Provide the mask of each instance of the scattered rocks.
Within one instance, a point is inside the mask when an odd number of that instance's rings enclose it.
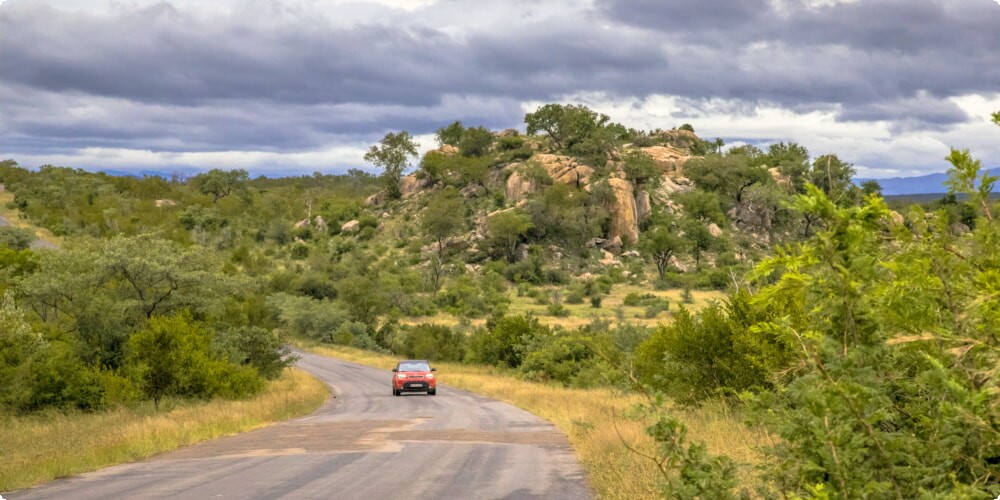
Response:
[[[718,225],[713,222],[709,224],[707,228],[709,233],[714,237],[718,238],[723,235],[723,231]]]
[[[176,201],[169,199],[156,199],[155,202],[155,206],[159,208],[168,207],[172,207],[177,205]],[[0,191],[3,191],[3,186],[4,185],[0,184]]]
[[[341,225],[341,233],[352,233],[358,231],[360,227],[360,224],[358,220],[351,220]]]

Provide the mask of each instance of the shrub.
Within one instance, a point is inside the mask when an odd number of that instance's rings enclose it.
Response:
[[[297,360],[297,356],[290,356],[290,350],[276,333],[257,327],[248,327],[234,328],[218,336],[217,342],[221,350],[227,354],[229,360],[235,364],[253,367],[261,377],[273,380],[279,377],[285,367],[289,366]]]
[[[467,360],[480,363],[502,365],[514,368],[520,366],[527,345],[536,337],[549,333],[549,329],[539,323],[536,318],[529,316],[504,316],[497,318],[492,318],[487,323],[486,329],[478,331],[471,337],[467,356]]]
[[[591,307],[597,309],[601,308],[602,302],[602,297],[599,295],[595,295],[590,298]]]
[[[34,233],[30,230],[10,226],[0,227],[0,246],[4,246],[12,250],[18,251],[28,249],[36,239]]]
[[[557,304],[553,303],[548,305],[547,308],[549,315],[556,317],[567,317],[570,315],[570,311],[566,307],[561,304]]]
[[[253,368],[234,365],[214,355],[211,347],[212,333],[203,326],[193,321],[187,312],[169,317],[153,317],[144,329],[132,335],[128,342],[126,365],[145,396],[153,400],[157,408],[161,399],[166,396],[176,396],[198,398],[209,398],[215,396],[244,397],[257,391],[264,385]]]
[[[430,324],[421,324],[409,328],[402,336],[402,340],[397,347],[397,352],[407,357],[417,359],[426,359],[434,361],[460,361],[464,358],[466,336],[446,326]]]

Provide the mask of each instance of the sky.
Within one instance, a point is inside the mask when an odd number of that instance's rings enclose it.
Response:
[[[798,141],[815,156],[832,153],[855,165],[860,177],[910,176],[944,171],[949,147],[968,148],[989,167],[1000,166],[1000,129],[988,121],[991,112],[1000,110],[1000,0],[344,0],[7,0],[0,3],[0,156],[30,168],[50,164],[95,170],[164,172],[240,168],[268,176],[369,169],[361,157],[388,131],[407,130],[418,138],[423,151],[435,147],[433,131],[455,120],[496,129],[523,128],[523,115],[548,102],[584,104],[627,126],[641,129],[670,128],[689,122],[703,138],[721,137],[730,145]]]

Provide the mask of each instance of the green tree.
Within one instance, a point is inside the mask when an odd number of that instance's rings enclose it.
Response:
[[[153,400],[158,410],[160,400],[167,396],[206,398],[217,395],[240,397],[254,393],[262,387],[262,382],[252,368],[232,365],[214,356],[211,348],[212,332],[195,322],[185,312],[169,317],[159,317],[152,319],[144,329],[131,336],[128,345],[127,363],[146,396]]]
[[[982,169],[981,161],[971,157],[969,150],[958,150],[952,149],[950,154],[945,159],[953,165],[948,171],[948,178],[946,182],[950,193],[962,193],[968,195],[977,208],[981,210],[984,217],[989,221],[994,220],[990,208],[990,194],[999,178]]]
[[[779,172],[790,179],[793,191],[799,193],[803,192],[807,174],[809,170],[809,154],[806,148],[796,143],[780,142],[769,146],[767,153],[762,159],[768,166],[778,168]]]
[[[750,187],[771,182],[771,177],[765,169],[751,164],[745,155],[731,153],[727,155],[710,154],[703,158],[695,158],[685,164],[684,168],[685,176],[692,180],[698,188],[718,195],[726,207],[730,208],[743,202],[743,195]]]
[[[833,154],[829,154],[818,157],[813,163],[807,177],[808,181],[820,188],[829,197],[839,203],[847,205],[855,203],[857,189],[852,180],[855,170],[852,164],[843,161]]]
[[[402,131],[397,133],[390,132],[385,135],[378,145],[373,145],[364,156],[364,160],[383,169],[382,179],[386,190],[390,198],[397,199],[401,196],[400,183],[403,173],[409,165],[409,158],[417,156],[418,145],[407,131]]]
[[[458,147],[465,133],[466,129],[460,121],[455,121],[448,125],[437,130],[436,133],[436,137],[440,146],[447,145]]]
[[[639,245],[643,253],[649,256],[656,265],[660,280],[665,278],[666,271],[672,258],[688,249],[688,244],[684,239],[677,235],[677,228],[668,222],[664,221],[651,227],[640,235]]]
[[[651,156],[641,150],[635,149],[631,149],[624,153],[622,159],[622,168],[626,174],[627,178],[633,182],[637,189],[645,188],[650,189],[654,189],[659,186],[663,176],[663,172]]]
[[[533,226],[530,218],[519,210],[515,209],[501,212],[490,216],[487,220],[487,231],[488,237],[496,247],[500,248],[509,263],[517,261],[517,246],[521,239]]]
[[[19,228],[8,226],[0,227],[0,245],[7,247],[11,250],[18,251],[28,249],[36,238],[32,230]]]
[[[486,155],[490,150],[494,141],[493,133],[488,129],[482,126],[465,129],[458,146],[463,156],[468,157],[480,157]]]
[[[249,175],[247,171],[242,169],[238,169],[226,171],[219,169],[212,169],[210,171],[197,175],[191,179],[191,183],[203,194],[209,195],[213,195],[213,203],[217,203],[220,199],[235,193],[246,194],[246,191],[249,179]]]
[[[547,104],[540,107],[534,112],[526,114],[525,121],[528,135],[543,132],[553,141],[558,149],[569,149],[589,136],[596,130],[606,125],[609,120],[608,116],[597,113],[582,105],[571,105]]]
[[[441,191],[430,199],[422,215],[420,222],[421,228],[427,236],[437,243],[437,251],[439,258],[443,253],[443,243],[446,238],[458,232],[464,226],[465,214],[465,206],[464,201],[460,194],[453,187]]]

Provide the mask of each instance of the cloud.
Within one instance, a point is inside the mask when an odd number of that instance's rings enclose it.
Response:
[[[1000,77],[1000,10],[989,0],[884,0],[807,2],[796,0],[613,0],[536,2],[524,0],[384,0],[379,2],[302,0],[193,1],[11,0],[0,6],[0,156],[59,158],[73,165],[73,151],[90,161],[101,157],[92,151],[149,151],[142,161],[169,161],[171,152],[210,162],[226,161],[239,151],[284,156],[291,165],[307,153],[346,165],[346,157],[319,153],[374,142],[386,131],[402,129],[424,135],[453,120],[500,129],[519,125],[532,104],[598,94],[607,103],[670,101],[675,108],[668,114],[640,105],[651,127],[676,126],[651,119],[714,122],[731,116],[740,127],[720,130],[732,137],[800,140],[799,130],[780,121],[819,115],[834,134],[861,128],[886,134],[947,134],[970,123],[976,113],[955,103],[965,96],[992,96]],[[870,168],[902,169],[902,164],[886,155]]]

